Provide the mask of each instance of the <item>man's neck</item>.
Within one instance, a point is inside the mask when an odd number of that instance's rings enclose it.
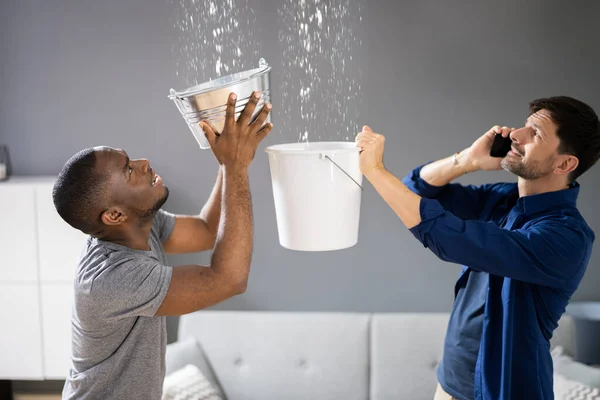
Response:
[[[526,180],[519,177],[518,182],[518,188],[520,197],[528,196],[550,192],[560,191],[561,190],[568,189],[569,185],[565,181],[564,179],[556,179],[556,176],[548,176],[533,180]]]
[[[152,225],[151,222],[140,226],[133,224],[114,231],[105,233],[105,234],[97,237],[99,239],[117,244],[137,250],[141,250],[146,251],[150,249],[149,244],[149,238]]]

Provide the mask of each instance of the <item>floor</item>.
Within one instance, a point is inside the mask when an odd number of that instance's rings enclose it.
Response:
[[[9,387],[4,386],[3,388],[13,392],[13,400],[61,400],[61,393],[64,385],[64,381],[57,381],[49,380],[47,381],[11,381]]]
[[[59,394],[46,395],[44,394],[23,394],[15,393],[14,395],[14,399],[12,400],[61,400],[61,395]]]

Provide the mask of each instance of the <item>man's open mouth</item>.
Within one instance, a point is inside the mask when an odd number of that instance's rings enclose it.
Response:
[[[520,153],[515,147],[512,147],[511,150],[514,154],[520,157],[522,157],[521,151]]]

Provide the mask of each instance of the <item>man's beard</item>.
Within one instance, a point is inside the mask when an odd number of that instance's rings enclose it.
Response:
[[[169,190],[165,185],[165,192],[163,196],[157,200],[157,202],[150,208],[148,210],[136,212],[141,224],[142,224],[153,219],[156,214],[161,208],[167,200],[169,196]]]
[[[501,167],[505,170],[514,174],[526,180],[535,180],[543,177],[551,173],[553,170],[552,166],[554,161],[552,158],[544,161],[531,161],[527,163],[523,162],[522,157],[515,160],[510,160],[506,156],[501,162]]]

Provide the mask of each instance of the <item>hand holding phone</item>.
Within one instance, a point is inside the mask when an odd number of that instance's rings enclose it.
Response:
[[[490,151],[490,157],[497,157],[502,158],[506,156],[511,149],[512,145],[512,141],[510,137],[503,137],[502,134],[495,134],[493,142]]]

